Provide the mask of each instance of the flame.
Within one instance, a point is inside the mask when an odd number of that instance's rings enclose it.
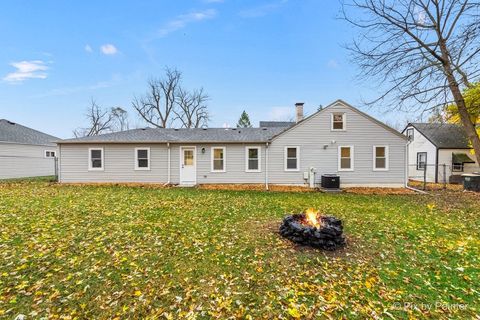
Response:
[[[312,225],[318,228],[320,228],[321,225],[319,217],[319,211],[314,209],[315,208],[310,208],[305,211],[306,220],[307,224]]]

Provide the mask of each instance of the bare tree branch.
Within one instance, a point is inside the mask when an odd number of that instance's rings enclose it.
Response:
[[[462,91],[479,80],[480,32],[480,2],[476,0],[345,0],[342,4],[342,18],[349,22],[359,30],[359,35],[348,48],[354,61],[359,65],[361,72],[361,79],[375,80],[385,88],[384,93],[367,104],[376,104],[382,102],[392,109],[430,111],[453,102],[457,107],[463,125],[475,151],[478,163],[480,163],[480,139],[469,116]],[[357,11],[355,15],[350,14],[350,10]]]

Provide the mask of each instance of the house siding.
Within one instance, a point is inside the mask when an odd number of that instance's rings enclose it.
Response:
[[[312,167],[316,169],[315,182],[320,184],[321,174],[339,174],[342,186],[392,186],[399,187],[405,185],[405,164],[406,140],[361,114],[344,105],[340,101],[306,120],[305,122],[290,129],[273,140],[269,150],[269,181],[273,184],[306,184],[303,175]],[[338,171],[338,146],[354,146],[354,171]],[[373,146],[389,146],[389,171],[373,171]],[[298,146],[300,150],[300,171],[284,171],[284,150],[286,146]],[[346,113],[346,131],[331,131],[331,113]],[[324,145],[329,145],[325,150]]]
[[[60,181],[69,183],[80,182],[129,182],[164,183],[168,182],[168,149],[166,144],[63,144],[61,148]],[[220,183],[265,183],[265,146],[260,144],[170,144],[171,170],[170,182],[174,184],[180,184],[180,148],[188,146],[196,147],[196,168],[197,184]],[[245,150],[246,146],[261,146],[261,172],[245,172]],[[211,150],[213,146],[226,147],[226,172],[211,172]],[[104,171],[88,171],[88,152],[89,148],[104,148]],[[150,147],[150,170],[134,170],[134,150],[139,147]],[[205,153],[202,153],[202,148],[205,148]]]
[[[45,151],[48,150],[57,151],[57,146],[49,146],[31,145],[11,143],[0,143],[0,179],[22,178],[26,177],[47,176],[55,175],[55,162],[54,158],[45,158]]]
[[[65,183],[112,182],[131,182],[154,183],[167,183],[167,148],[166,144],[79,144],[62,144],[60,150],[60,181]],[[89,171],[88,166],[89,156],[88,152],[89,148],[103,148],[104,152],[104,170],[100,171]],[[135,147],[150,147],[150,170],[135,170]]]
[[[437,154],[437,149],[435,145],[431,142],[420,132],[416,128],[412,126],[408,126],[405,131],[410,128],[414,128],[414,137],[412,141],[408,144],[408,177],[413,180],[418,180],[423,181],[425,172],[422,170],[418,170],[416,165],[417,161],[417,152],[427,152],[427,163],[426,178],[428,182],[435,182],[435,169]]]

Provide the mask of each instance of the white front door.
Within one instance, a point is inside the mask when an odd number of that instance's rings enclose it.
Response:
[[[195,155],[196,151],[196,147],[180,147],[180,184],[185,185],[196,185],[196,157]]]

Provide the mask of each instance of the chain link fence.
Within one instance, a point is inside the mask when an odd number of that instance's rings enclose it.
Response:
[[[447,189],[451,186],[457,186],[459,187],[453,189],[460,189],[463,182],[462,174],[480,172],[480,167],[475,164],[466,163],[464,164],[456,164],[452,165],[448,164],[427,164],[424,163],[420,164],[408,164],[408,170],[409,186],[419,188],[425,191],[428,187],[436,189]]]

